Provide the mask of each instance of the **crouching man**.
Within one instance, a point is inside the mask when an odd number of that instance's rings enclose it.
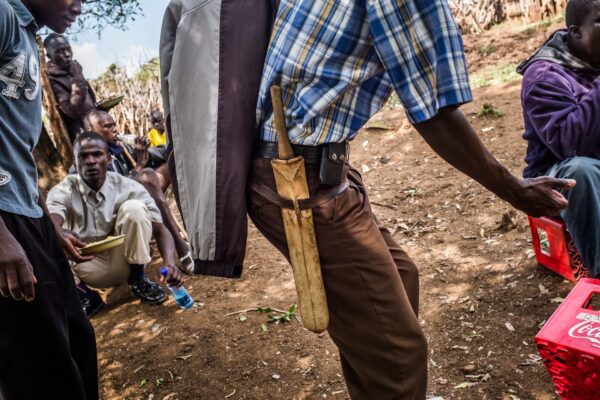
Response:
[[[561,214],[591,276],[600,278],[600,56],[600,0],[569,0],[566,11],[566,29],[556,31],[531,58],[518,67],[518,71],[524,75],[522,86],[522,101],[525,123],[524,139],[528,141],[526,160],[525,177],[549,176],[577,180],[577,186],[569,191],[563,191],[564,196],[568,199],[569,205]]]
[[[188,274],[194,274],[194,265],[189,244],[181,237],[178,226],[165,197],[164,192],[171,183],[170,175],[167,160],[166,148],[162,147],[149,149],[144,140],[136,140],[135,147],[117,141],[118,133],[115,120],[107,111],[95,109],[89,112],[85,119],[86,127],[90,130],[101,134],[108,143],[111,160],[109,170],[134,179],[143,185],[155,202],[161,214],[164,224],[171,234],[175,242],[175,246],[178,254],[181,268]],[[127,151],[131,157],[126,155]]]
[[[144,273],[144,267],[151,259],[149,244],[153,234],[169,273],[166,280],[171,285],[182,285],[182,274],[175,266],[174,258],[175,252],[173,238],[162,222],[161,215],[154,201],[140,183],[107,170],[110,160],[107,143],[103,136],[93,132],[84,132],[77,137],[74,143],[75,164],[78,174],[69,176],[50,191],[47,202],[50,215],[55,225],[62,228],[63,240],[71,257],[79,263],[72,267],[79,288],[83,307],[89,316],[103,306],[99,294],[86,286],[109,288],[128,282],[133,296],[148,304],[158,304],[166,300],[167,295],[161,286],[151,281]],[[86,244],[104,239],[111,235],[125,235],[125,241],[123,245],[91,257],[80,256],[78,249]]]

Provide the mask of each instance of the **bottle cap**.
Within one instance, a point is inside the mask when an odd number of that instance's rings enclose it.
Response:
[[[168,274],[168,268],[165,266],[161,268],[160,272],[163,277],[166,277]]]

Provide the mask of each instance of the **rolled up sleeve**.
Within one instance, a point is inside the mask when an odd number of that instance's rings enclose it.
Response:
[[[463,104],[472,100],[464,48],[460,31],[452,16],[446,0],[408,0],[404,1],[390,0],[370,0],[368,8],[369,23],[374,45],[388,75],[412,123],[420,123],[432,118],[444,107]]]
[[[71,208],[72,190],[72,186],[65,181],[63,181],[53,188],[51,190],[48,194],[46,200],[46,204],[50,214],[54,214],[58,215],[64,219],[62,220],[66,222],[68,219],[68,213]]]

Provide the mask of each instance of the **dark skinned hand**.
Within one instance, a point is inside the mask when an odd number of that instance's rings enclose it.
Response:
[[[80,253],[79,249],[85,247],[86,245],[76,234],[70,231],[66,230],[62,230],[61,232],[56,232],[59,240],[59,244],[65,254],[68,258],[76,263],[81,263],[93,260],[97,256],[93,255],[87,255],[85,256]]]
[[[37,282],[30,262],[21,245],[13,238],[6,238],[0,246],[0,294],[4,297],[11,297],[16,300],[20,300],[24,299],[29,302],[33,301],[35,297],[35,291],[34,286]]]
[[[544,176],[544,177],[525,179],[520,180],[519,185],[519,189],[513,192],[513,197],[508,199],[512,206],[534,217],[559,215],[561,211],[568,206],[568,200],[557,190],[571,189],[576,186],[576,181],[569,179],[559,179]]]
[[[136,137],[134,143],[134,148],[136,159],[137,166],[141,168],[145,167],[149,160],[149,154],[148,150],[150,143],[148,139],[144,137]]]
[[[162,283],[166,283],[170,286],[178,287],[182,286],[184,282],[183,275],[179,268],[171,264],[166,264],[165,266],[168,272],[166,277],[160,275],[160,280]]]
[[[82,69],[82,67],[79,63],[75,62],[71,62],[70,64],[69,71],[72,76],[76,79],[79,80],[84,80]]]
[[[89,88],[87,81],[83,80],[73,80],[72,85],[72,97],[78,97],[83,98],[86,94]]]

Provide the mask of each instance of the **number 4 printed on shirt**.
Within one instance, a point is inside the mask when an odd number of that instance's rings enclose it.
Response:
[[[26,58],[26,53],[19,53],[13,60],[0,68],[0,81],[8,86],[2,90],[2,94],[13,99],[19,99],[20,95],[18,89],[22,88],[25,83],[23,78],[24,76],[24,70]]]

